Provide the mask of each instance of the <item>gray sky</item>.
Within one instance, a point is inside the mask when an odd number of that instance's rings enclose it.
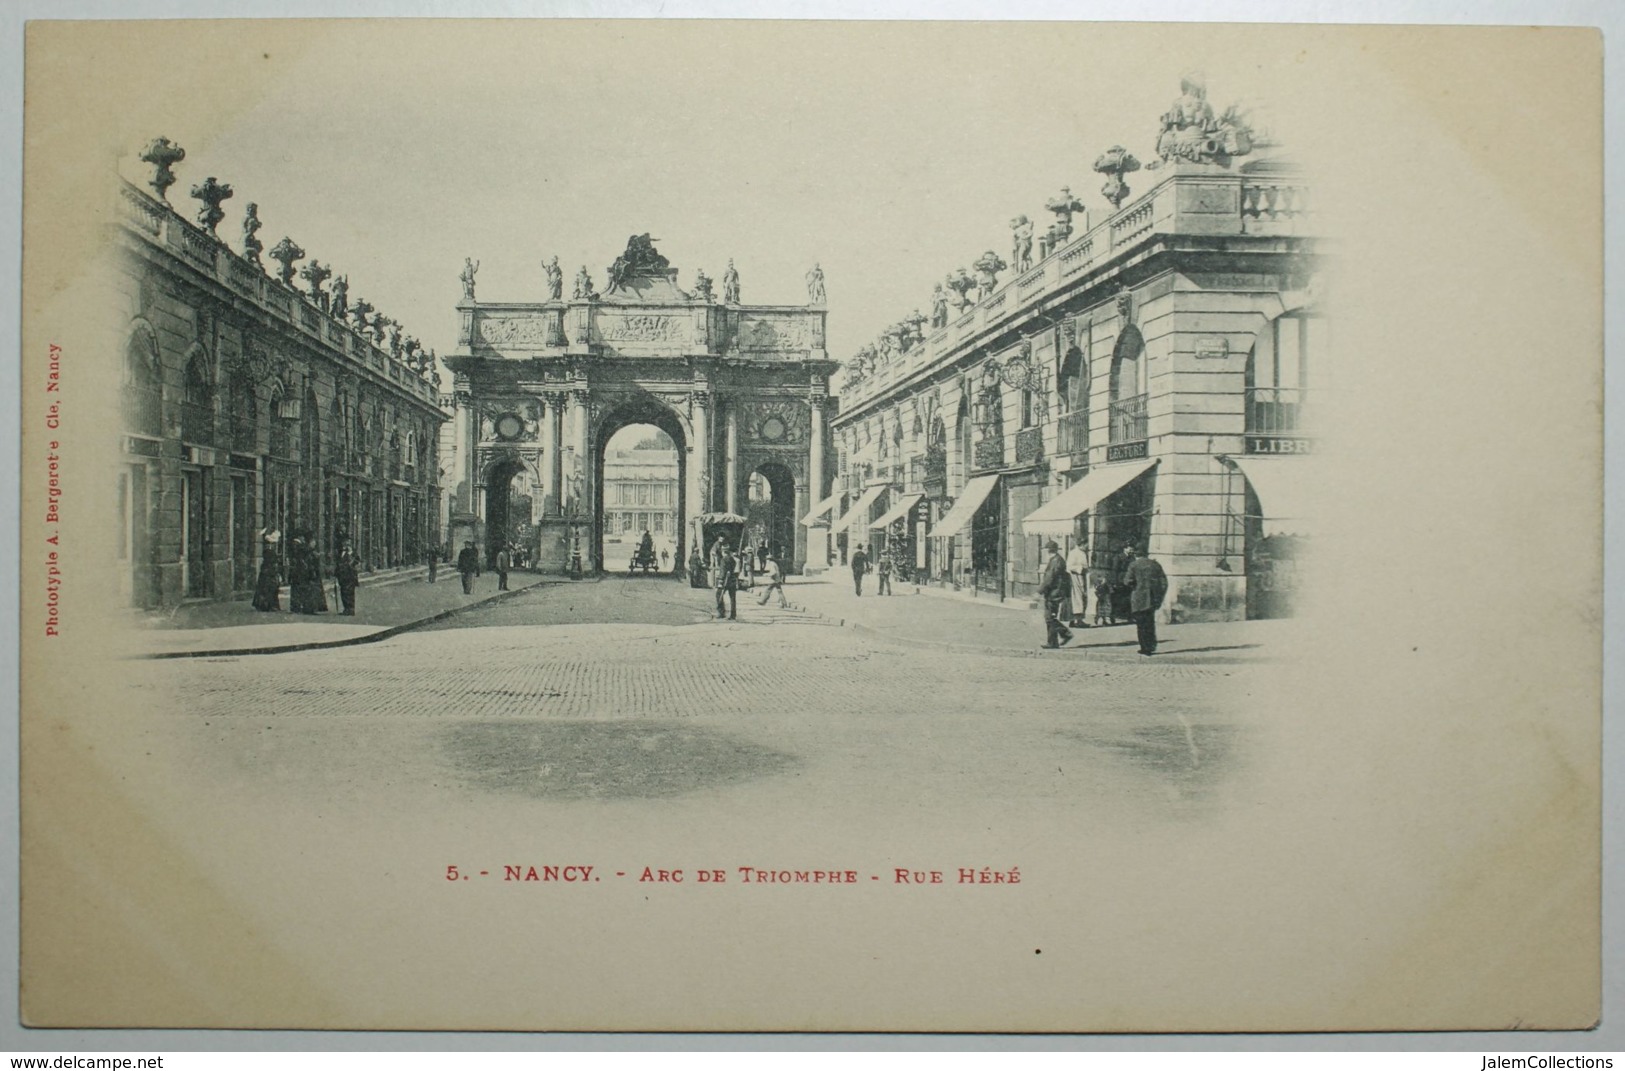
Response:
[[[188,148],[170,201],[191,216],[190,185],[214,174],[237,189],[219,233],[237,248],[244,204],[257,201],[267,250],[284,234],[349,278],[351,298],[364,297],[443,355],[454,349],[462,258],[479,260],[478,295],[481,300],[540,300],[543,259],[557,254],[568,282],[584,263],[598,282],[631,233],[651,232],[688,288],[698,267],[717,279],[733,257],[747,303],[804,303],[806,270],[819,261],[827,277],[830,352],[840,360],[917,306],[928,313],[932,283],[991,248],[1008,258],[1011,219],[1020,212],[1047,226],[1043,202],[1068,184],[1098,220],[1107,206],[1091,163],[1115,142],[1150,163],[1158,117],[1176,99],[1183,70],[1203,69],[1216,109],[1241,98],[1271,106],[1287,72],[1266,65],[1268,27],[1247,37],[1263,50],[1249,57],[1196,28],[1149,27],[1103,40],[1099,28],[1075,24],[675,24],[495,23],[435,25],[329,23],[300,47],[266,43],[248,26],[229,41],[264,86],[223,122],[212,97],[175,83],[158,127],[133,132],[122,172],[139,182],[145,169],[133,156],[147,136],[165,134]],[[1128,182],[1143,191],[1153,176],[1142,171]]]

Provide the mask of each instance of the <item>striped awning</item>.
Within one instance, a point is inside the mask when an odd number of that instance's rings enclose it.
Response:
[[[911,493],[902,496],[893,507],[880,517],[871,522],[869,528],[877,530],[883,530],[887,528],[893,523],[905,517],[910,509],[923,498],[923,494]]]
[[[832,530],[838,532],[867,523],[869,509],[877,499],[889,489],[887,485],[881,484],[867,488],[856,502],[837,520],[832,525]]]
[[[975,514],[993,490],[1000,478],[996,475],[973,477],[966,485],[950,510],[934,527],[932,535],[942,537],[955,536],[970,524]]]
[[[810,527],[828,523],[826,517],[837,504],[842,496],[842,491],[837,491],[816,504],[810,512],[799,521],[801,525]]]
[[[1063,536],[1071,534],[1077,517],[1159,463],[1156,459],[1104,466],[1093,469],[1082,479],[1025,517],[1022,522],[1024,534],[1031,536]]]

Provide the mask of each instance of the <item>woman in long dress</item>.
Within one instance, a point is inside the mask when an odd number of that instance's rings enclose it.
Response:
[[[280,539],[279,532],[273,531],[266,534],[263,541],[264,546],[252,604],[257,611],[280,611],[279,589],[281,581],[279,564],[277,558],[277,547]]]

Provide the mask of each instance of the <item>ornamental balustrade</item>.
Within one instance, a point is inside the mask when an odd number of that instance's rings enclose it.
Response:
[[[936,330],[906,353],[896,355],[842,391],[843,403],[851,408],[884,394],[892,387],[922,371],[957,358],[971,342],[991,330],[1029,316],[1033,306],[1119,252],[1155,233],[1241,234],[1294,232],[1309,212],[1308,188],[1300,183],[1249,179],[1233,174],[1171,175],[1070,241],[1055,247],[1029,271],[1012,275],[998,288],[980,295],[978,302],[958,311],[946,327]],[[1199,211],[1186,222],[1187,214],[1196,211],[1181,204],[1180,188],[1206,192],[1227,188],[1234,191],[1236,210],[1227,223],[1210,211]]]

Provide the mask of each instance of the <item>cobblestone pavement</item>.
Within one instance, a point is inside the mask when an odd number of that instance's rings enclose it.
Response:
[[[1241,785],[1258,736],[1241,713],[1240,691],[1259,667],[1148,663],[1118,659],[1031,659],[909,648],[864,635],[807,612],[764,607],[743,592],[737,621],[717,621],[711,592],[663,581],[609,579],[597,583],[540,587],[420,631],[365,647],[133,666],[129,686],[171,716],[147,721],[148,731],[194,769],[318,797],[383,794],[401,799],[649,800],[704,796],[716,802],[820,806],[841,799],[912,808],[1043,798],[1067,806],[1118,808],[1140,798],[1164,815],[1194,808]]]

